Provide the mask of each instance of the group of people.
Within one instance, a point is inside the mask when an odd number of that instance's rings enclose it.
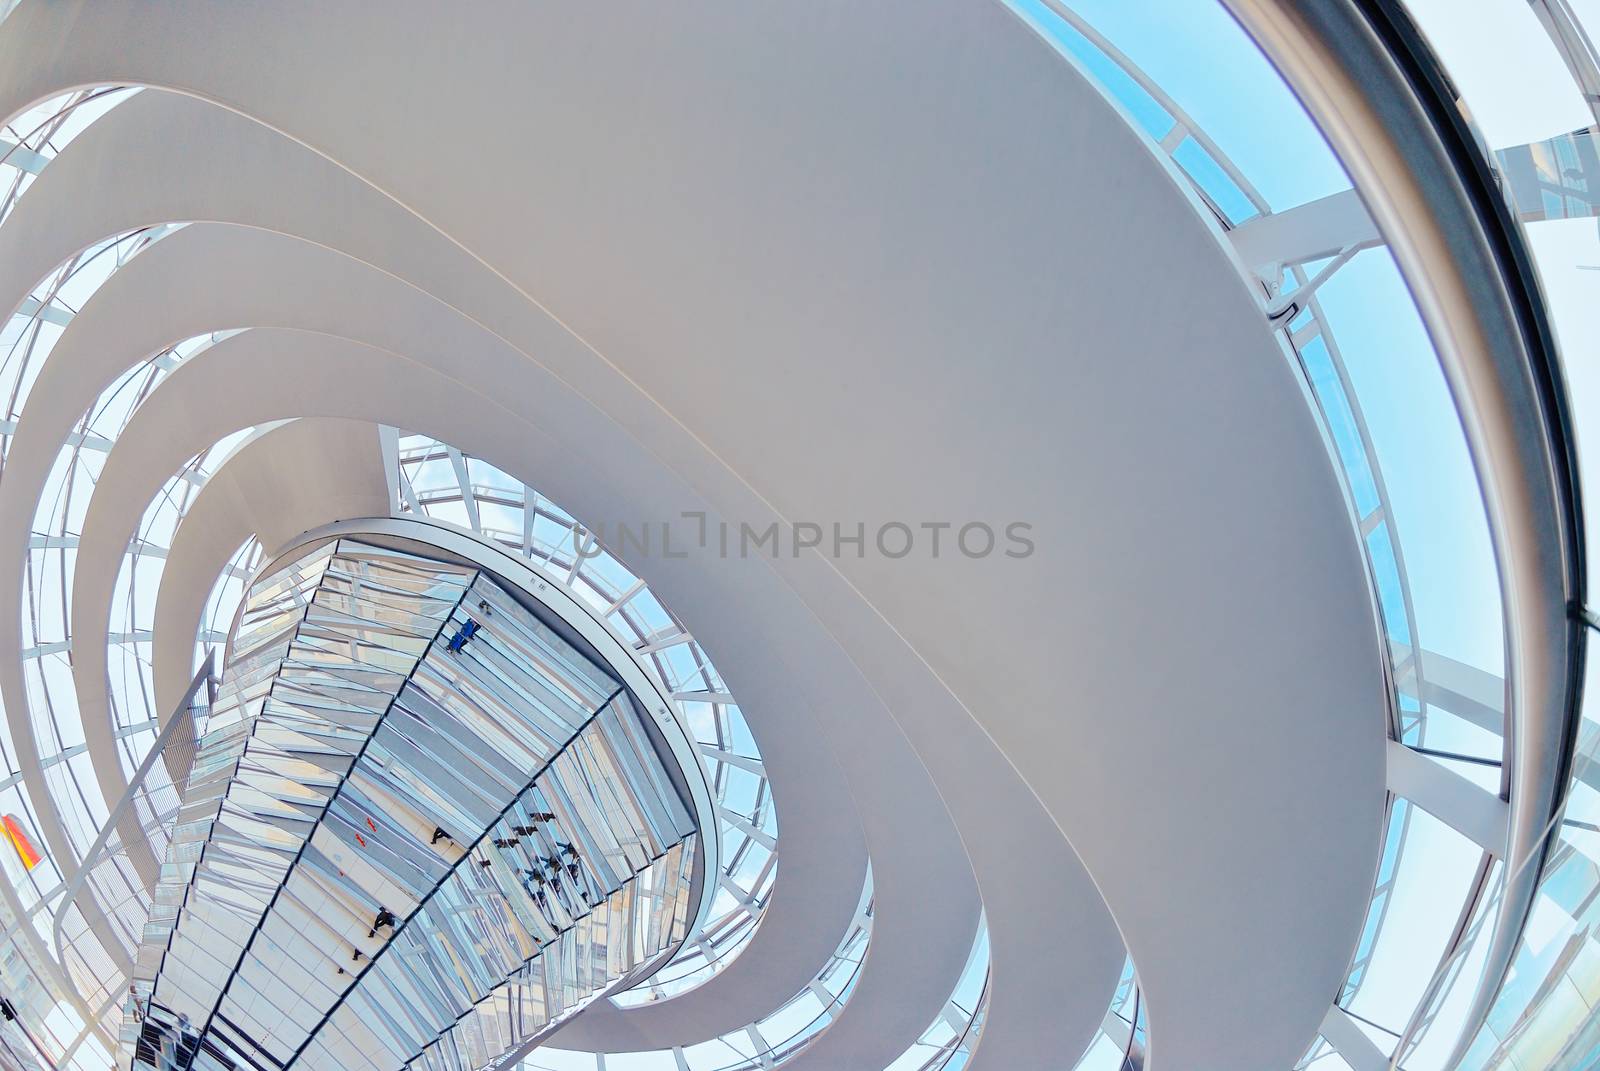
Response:
[[[587,879],[580,865],[577,849],[569,843],[558,844],[558,854],[547,857],[535,857],[534,865],[522,871],[522,884],[538,905],[547,922],[555,929],[559,929],[551,911],[550,896],[554,895],[562,908],[571,916],[578,916],[593,903]],[[575,902],[574,897],[582,901],[582,908]]]
[[[533,866],[521,870],[520,881],[528,896],[534,900],[547,924],[555,931],[562,929],[555,912],[557,905],[570,918],[583,914],[594,902],[587,877],[581,865],[579,852],[572,843],[555,842],[553,855],[545,856],[533,852]],[[381,930],[389,929],[391,938],[401,922],[389,908],[380,905],[367,935],[369,939],[376,938]],[[537,825],[512,826],[513,837],[494,839],[494,845],[503,850],[515,847],[526,837],[534,837],[538,832]],[[533,822],[554,822],[555,814],[540,813],[529,816]],[[359,946],[352,946],[351,964],[366,958]],[[435,833],[434,842],[449,836],[440,828]],[[491,866],[493,860],[486,858],[478,861],[481,868]],[[339,966],[337,973],[342,976],[350,972],[346,966]]]

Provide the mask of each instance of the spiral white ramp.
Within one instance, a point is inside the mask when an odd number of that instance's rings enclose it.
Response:
[[[63,920],[66,954],[21,930],[12,937],[36,988],[81,1025],[52,1060],[117,1059],[140,937],[117,919],[150,894],[166,841],[127,845],[123,893],[106,892],[91,840],[140,781],[135,766],[183,702],[202,650],[228,651],[249,583],[326,540],[376,540],[474,563],[539,603],[615,638],[617,679],[672,706],[695,756],[672,776],[711,786],[695,829],[714,846],[672,964],[602,993],[553,1031],[505,1054],[537,1068],[694,1068],[1070,1068],[1105,1037],[1135,1067],[1286,1070],[1342,1023],[1339,998],[1368,925],[1396,780],[1396,672],[1362,524],[1310,388],[1286,352],[1261,282],[1180,170],[1084,71],[1003,3],[566,5],[21,3],[0,21],[0,111],[11,117],[113,86],[99,116],[39,159],[0,220],[0,304],[51,332],[14,386],[0,479],[0,562],[0,676],[18,791],[68,899],[17,882],[6,908]],[[1421,774],[1402,784],[1503,857],[1506,801]],[[82,294],[40,285],[113,240],[117,263]],[[54,553],[51,611],[40,618],[40,554]],[[585,560],[585,532],[609,551]]]

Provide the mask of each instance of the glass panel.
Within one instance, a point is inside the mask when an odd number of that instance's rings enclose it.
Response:
[[[142,1002],[123,1039],[141,1066],[158,1067],[165,1055],[200,1045],[201,1058],[288,1063],[302,1056],[347,1067],[432,1066],[439,1058],[481,1067],[560,1022],[684,941],[698,848],[693,823],[618,683],[490,580],[468,570],[346,540],[330,545],[257,582],[246,603],[233,659],[190,778],[136,969]]]

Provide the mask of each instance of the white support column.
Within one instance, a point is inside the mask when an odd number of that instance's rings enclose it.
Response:
[[[758,776],[765,776],[764,763],[759,759],[755,759],[722,749],[710,744],[700,743],[699,748],[701,753],[717,760],[743,769]]]
[[[1389,1071],[1390,1059],[1346,1012],[1333,1005],[1325,1017],[1320,1030],[1321,1035],[1350,1066],[1355,1071]]]
[[[28,297],[21,304],[14,315],[22,317],[34,317],[59,326],[65,326],[71,322],[73,315],[70,311],[56,304],[42,305],[36,298]]]
[[[387,425],[380,425],[378,429],[381,458],[389,495],[391,516],[396,516],[401,513],[400,484],[400,470],[398,450],[398,429]]]
[[[522,524],[522,553],[524,557],[532,557],[534,542],[534,530],[537,519],[539,496],[533,488],[524,484],[523,489]]]
[[[1509,826],[1509,804],[1444,766],[1398,742],[1389,741],[1387,756],[1388,785],[1392,792],[1411,801],[1462,833],[1492,855],[1503,858],[1506,848]]]
[[[1126,1052],[1132,1037],[1131,1025],[1113,1011],[1107,1012],[1101,1028],[1118,1050]]]
[[[37,174],[43,171],[49,159],[24,146],[6,139],[0,139],[0,161],[30,173]]]
[[[649,638],[634,647],[635,652],[642,655],[655,653],[676,646],[690,642],[693,638],[689,633],[679,630],[667,635]]]
[[[1354,189],[1315,200],[1280,213],[1256,217],[1229,231],[1229,236],[1239,254],[1252,269],[1289,266],[1336,255],[1346,249],[1367,247],[1381,244],[1382,238]]]
[[[721,819],[770,851],[777,851],[777,843],[774,837],[763,830],[753,825],[748,819],[734,811],[724,808],[719,808],[719,815]]]
[[[1418,650],[1418,656],[1425,685],[1424,699],[1431,705],[1437,705],[1499,736],[1505,734],[1505,681],[1498,676],[1427,650]]]
[[[632,598],[644,590],[645,584],[643,580],[637,580],[628,589],[617,597],[602,613],[601,617],[607,617],[616,612],[629,602]]]
[[[770,1045],[760,1032],[754,1023],[746,1027],[746,1033],[751,1043],[763,1069],[772,1069],[774,1065]]]
[[[718,884],[729,893],[746,912],[754,916],[757,905],[751,892],[742,888],[726,872],[718,873],[717,880]]]
[[[480,518],[474,493],[470,481],[466,460],[457,448],[447,445],[446,449],[448,458],[459,487],[463,505],[467,515],[469,527],[476,531],[481,530]]]
[[[732,705],[735,700],[730,693],[706,690],[676,692],[671,695],[673,699],[680,702],[697,702]]]

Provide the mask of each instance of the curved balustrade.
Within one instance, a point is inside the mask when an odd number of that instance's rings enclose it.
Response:
[[[1245,172],[1177,101],[1096,27],[1086,12],[1100,5],[1070,0],[1017,0],[1013,5],[1045,36],[1081,65],[1171,160],[1241,254],[1261,290],[1263,311],[1301,375],[1330,440],[1330,449],[1347,487],[1353,522],[1366,551],[1374,597],[1387,642],[1391,693],[1390,738],[1498,795],[1503,789],[1500,767],[1506,744],[1501,702],[1467,704],[1448,685],[1470,670],[1498,679],[1497,651],[1481,654],[1487,668],[1467,667],[1425,649],[1406,548],[1426,560],[1449,556],[1462,568],[1493,578],[1486,542],[1440,546],[1435,522],[1410,540],[1399,521],[1385,468],[1408,472],[1411,521],[1418,519],[1412,436],[1391,414],[1397,401],[1425,387],[1433,396],[1419,401],[1443,410],[1450,405],[1441,380],[1395,370],[1392,354],[1409,348],[1429,363],[1433,353],[1407,338],[1406,315],[1416,322],[1403,286],[1382,252],[1377,232],[1348,192],[1307,204],[1271,204]],[[1380,867],[1366,924],[1336,1007],[1388,1022],[1395,1037],[1423,1016],[1433,975],[1427,956],[1443,964],[1459,946],[1460,932],[1451,922],[1494,892],[1489,876],[1494,856],[1424,809],[1437,804],[1390,795]],[[1341,211],[1337,221],[1295,244],[1281,235],[1296,226],[1295,215],[1331,214],[1329,204]],[[1394,929],[1388,925],[1395,902],[1416,904],[1420,895],[1434,901],[1431,923],[1419,927],[1414,906]],[[1374,333],[1373,294],[1383,287],[1391,334]],[[1464,453],[1445,441],[1442,454],[1465,471],[1463,487],[1475,488]],[[1430,584],[1430,624],[1451,612]],[[1366,404],[1379,407],[1385,439],[1381,443],[1365,415]],[[1443,684],[1432,679],[1434,667],[1449,671]],[[1241,56],[1255,46],[1239,34]]]
[[[612,553],[598,546],[574,553],[584,536],[577,522],[544,496],[480,460],[427,437],[399,433],[395,443],[400,508],[464,527],[532,559],[546,575],[583,594],[590,604],[621,618],[619,624],[629,642],[649,653],[664,682],[676,693],[702,689],[715,695],[726,690],[715,676],[685,678],[683,666],[709,666],[709,660],[677,620],[650,621],[654,608],[628,608],[647,591]],[[693,1071],[744,1071],[780,1065],[826,1028],[846,1000],[870,936],[870,877],[854,924],[812,985],[765,1018],[721,1039],[679,1049],[607,1055],[607,1064],[676,1069],[679,1056]],[[758,853],[759,842],[725,823],[725,869],[730,884],[743,891],[706,930],[709,936],[691,944],[646,985],[612,998],[619,1005],[632,1006],[672,997],[704,982],[741,951],[761,918],[745,905],[764,902],[775,874],[776,854]],[[960,1066],[980,1038],[987,971],[986,941],[982,931],[949,1006],[918,1042],[890,1067],[895,1071]],[[738,813],[752,802],[755,816],[764,813],[765,784],[737,786],[739,771],[753,772],[749,736],[734,705],[713,700],[715,737],[702,737],[723,806]],[[593,1067],[595,1056],[562,1049],[557,1043],[529,1055],[524,1068]],[[681,647],[689,657],[670,660],[666,657]],[[736,741],[745,755],[727,750]],[[663,633],[674,642],[661,646]]]
[[[107,110],[137,91],[114,86],[88,88],[43,101],[6,123],[0,133],[0,222],[4,221],[34,177],[68,142]]]
[[[1126,963],[1101,1028],[1075,1066],[1075,1071],[1142,1071],[1147,1040],[1146,1011],[1138,987],[1132,959]]]
[[[82,524],[87,496],[72,491],[91,477],[139,404],[171,370],[215,340],[210,336],[189,340],[130,369],[103,391],[58,455],[58,470],[65,473],[54,495],[41,500],[28,565],[30,576],[55,577],[57,583],[29,585],[31,642],[25,653],[25,669],[34,669],[41,693],[34,707],[43,739],[56,738],[70,725],[76,733],[72,760],[46,769],[47,783],[57,787],[57,802],[74,845],[82,842],[90,822],[103,837],[112,820],[99,801],[129,783],[108,781],[107,770],[92,766],[83,744],[76,682],[72,672],[68,598],[74,574],[76,535]],[[165,483],[128,546],[120,573],[116,600],[125,627],[108,635],[108,698],[123,771],[135,769],[147,757],[158,729],[149,663],[154,587],[159,581],[172,532],[217,462],[228,455],[229,441],[199,455]],[[142,847],[134,827],[121,839],[132,856],[128,867],[104,869],[101,881],[71,883],[57,915],[72,918],[72,925],[56,928],[71,948],[90,930],[89,948],[72,953],[73,977],[82,995],[101,1010],[97,1018],[113,1017],[147,901],[160,846]],[[216,606],[208,629],[196,638],[198,652],[221,639],[215,615],[233,608]],[[84,847],[80,867],[86,867],[93,848]]]
[[[692,941],[648,983],[611,999],[625,1007],[666,999],[702,984],[734,959],[753,936],[777,874],[778,852],[762,841],[780,834],[757,747],[730,691],[695,638],[634,573],[557,504],[489,463],[429,437],[385,430],[393,460],[397,511],[422,514],[469,530],[531,561],[549,580],[562,585],[600,614],[621,639],[640,653],[668,693],[677,697],[695,729],[720,807],[734,819],[721,822],[724,881],[713,915],[698,938]],[[736,822],[758,829],[758,836],[748,835]]]
[[[84,749],[71,670],[67,599],[71,584],[77,536],[93,480],[128,416],[175,364],[215,339],[189,340],[128,371],[102,393],[61,448],[56,477],[40,502],[28,554],[23,653],[34,733],[52,809],[63,821],[64,842],[49,823],[43,824],[44,842],[67,850],[64,870],[75,873],[78,857],[106,822],[104,770],[97,776]],[[131,543],[118,584],[124,627],[110,635],[111,705],[124,776],[139,764],[156,733],[156,718],[148,668],[151,601],[136,590],[158,581],[167,538],[205,478],[204,456],[168,482]],[[2,339],[9,348],[0,376],[13,417],[0,429],[6,449],[30,387],[64,325],[117,268],[173,228],[155,226],[91,246],[48,277],[12,319]],[[6,159],[29,165],[4,169],[16,172],[0,211],[8,214],[35,174],[76,134],[134,91],[113,88],[82,91],[37,107],[12,124],[27,131],[5,147]],[[34,908],[67,918],[68,947],[82,936],[100,949],[73,954],[76,997],[96,1003],[94,1019],[111,1024],[117,1014],[115,1001],[126,976],[104,947],[126,943],[104,935],[104,923],[91,924],[65,900],[54,851],[45,855],[51,867],[29,872],[22,889],[40,893]],[[215,606],[202,642],[215,642],[217,613],[231,614],[231,607]],[[124,885],[111,902],[125,905],[136,898],[133,885]],[[108,912],[95,904],[85,914],[98,920]],[[9,789],[20,794],[27,788],[20,775]],[[29,816],[32,810],[25,799],[13,812]],[[46,875],[58,878],[54,888],[39,887]]]
[[[736,707],[721,698],[727,691],[697,646],[675,622],[652,622],[649,592],[631,597],[622,584],[589,584],[590,588],[622,604],[619,619],[631,626],[638,643],[652,647],[662,675],[678,692],[705,696],[715,734],[701,741],[718,754],[708,754],[726,794],[744,802],[730,809],[734,816],[774,837],[776,833],[763,777]],[[664,999],[699,984],[733,959],[753,934],[775,875],[776,855],[757,838],[738,833],[738,850],[729,854],[729,874],[746,895],[735,897],[726,914],[707,930],[707,939],[690,947],[652,985],[620,998],[619,1003]],[[41,502],[42,526],[62,534],[47,537],[32,568],[60,577],[59,591],[65,592],[71,567],[66,539],[81,517],[82,499],[72,496],[73,473],[86,468],[85,442],[101,451],[114,442],[118,426],[166,371],[189,353],[175,350],[120,379],[85,417],[79,439],[62,450],[68,477],[53,499]],[[141,696],[148,711],[148,685],[131,689],[125,684],[112,698],[126,770],[143,756],[155,731],[155,717],[135,717]],[[156,509],[130,547],[121,587],[141,583],[141,559],[159,568],[163,540],[147,538],[146,528],[170,530],[184,510],[181,498],[174,513]],[[91,781],[79,776],[75,782],[58,781],[51,796],[67,805],[75,829],[92,830],[99,815]],[[81,290],[71,301],[75,306],[128,255],[162,235],[161,228],[131,236],[127,246],[117,247],[115,261],[101,259],[109,270],[97,273],[81,268],[63,278],[79,280]],[[73,310],[62,302],[62,279],[35,297],[32,321],[49,323],[51,317],[68,318]],[[120,601],[129,617],[116,645],[125,656],[149,636],[133,616],[140,600],[130,595]],[[577,575],[562,562],[550,565],[569,585],[597,575],[613,579],[615,562],[607,556],[592,570],[583,562]],[[199,464],[170,483],[157,502],[174,502],[174,491],[189,496],[205,479]],[[56,614],[34,615],[36,648],[68,644],[64,601],[58,629],[46,639],[36,622],[54,620]],[[93,973],[106,997],[102,1012],[110,1011],[119,972],[102,963]],[[29,346],[18,363],[17,382],[48,355],[48,345]],[[62,711],[76,708],[67,680],[58,691]],[[977,1032],[970,1021],[958,1050],[967,1052]],[[758,779],[754,786],[734,784],[752,771]],[[470,492],[462,498],[468,510],[475,504]],[[485,512],[492,512],[492,496],[485,495]],[[125,406],[114,402],[119,395],[130,400]],[[639,619],[629,621],[630,609]]]
[[[582,561],[576,570],[548,563],[550,570],[593,602],[596,592],[609,591],[614,621],[638,642],[657,644],[650,658],[673,690],[704,696],[709,730],[703,741],[725,795],[733,792],[747,822],[772,827],[771,806],[747,730],[702,651],[640,585],[612,591],[600,577],[617,576],[615,561],[604,555]],[[81,522],[86,495],[74,496],[75,475],[110,448],[127,417],[173,365],[213,339],[185,343],[124,374],[85,415],[79,432],[61,449],[65,475],[40,504],[41,528],[52,534],[37,539],[30,559],[33,635],[29,649],[43,665],[67,664],[66,605],[76,528]],[[624,1000],[657,999],[696,985],[731,959],[752,935],[775,874],[776,853],[725,824],[739,846],[729,854],[729,879],[749,888],[657,982]],[[132,254],[165,232],[158,227],[94,248],[43,285],[21,318],[34,325],[34,335],[19,339],[10,363],[14,412],[20,409],[31,372],[50,352],[38,326],[52,324],[52,310],[61,309],[61,320],[71,317],[62,295],[70,283],[75,305]],[[155,717],[139,715],[152,709],[149,675],[136,669],[146,656],[130,660],[138,645],[149,643],[149,621],[134,620],[137,613],[149,614],[151,603],[130,593],[118,600],[129,620],[111,645],[126,665],[112,699],[126,765],[139,761],[155,732]],[[170,481],[130,547],[119,586],[158,581],[164,543],[206,476],[198,462]],[[104,822],[80,745],[74,763],[46,766],[55,781],[54,799],[73,820],[68,826],[83,842]],[[41,728],[47,738],[61,739],[61,720],[77,707],[69,673],[39,674],[36,678],[48,697],[35,709],[50,719]],[[114,1015],[114,993],[123,975],[111,957],[79,954],[75,958],[84,991],[102,994],[101,1012]],[[215,607],[196,642],[214,642],[230,607]],[[732,785],[754,772],[757,783]],[[436,510],[443,504],[435,494],[426,501]],[[71,934],[84,932],[75,913]],[[166,533],[162,539],[151,538],[152,527]],[[131,894],[131,886],[117,900],[123,903]],[[211,453],[226,454],[225,443]]]
[[[872,933],[873,887],[869,871],[853,921],[835,950],[809,986],[761,1021],[737,1031],[701,1043],[669,1049],[601,1054],[561,1049],[559,1034],[552,1043],[530,1052],[519,1065],[525,1071],[597,1071],[604,1059],[606,1068],[619,1067],[627,1071],[727,1071],[753,1071],[774,1066],[803,1049],[832,1021],[847,1001],[861,969]]]
[[[109,1059],[114,999],[92,1009],[49,952],[49,917],[57,910],[64,892],[63,869],[53,850],[67,845],[55,820],[57,800],[38,801],[37,794],[54,777],[72,780],[82,747],[52,732],[44,738],[53,746],[39,749],[37,734],[25,730],[15,740],[11,730],[27,705],[15,697],[5,719],[0,721],[0,750],[9,776],[0,781],[0,806],[20,823],[36,844],[49,847],[37,865],[19,870],[5,886],[2,898],[9,944],[14,951],[0,967],[0,981],[47,1026],[36,1040],[51,1060]],[[0,416],[0,455],[8,455],[20,403],[39,367],[76,307],[112,269],[152,236],[141,233],[100,242],[71,259],[40,284],[0,330],[0,394],[5,404]],[[43,102],[12,120],[0,134],[0,180],[5,189],[0,218],[7,217],[35,176],[62,147],[99,115],[129,94],[125,91],[104,88],[79,91]],[[53,579],[43,572],[31,591],[53,590]],[[50,538],[34,539],[30,554],[48,550]],[[35,611],[26,618],[37,631],[41,619]],[[75,787],[67,799],[86,799]]]
[[[1526,769],[1509,765],[1515,742],[1506,722],[1505,668],[1492,657],[1461,662],[1426,646],[1446,605],[1414,573],[1438,547],[1407,532],[1415,514],[1387,478],[1399,466],[1392,406],[1405,381],[1384,382],[1370,353],[1385,341],[1359,322],[1360,301],[1376,284],[1403,295],[1405,284],[1362,209],[1331,244],[1272,246],[1313,204],[1271,204],[1240,165],[1105,33],[1072,0],[1014,0],[1013,6],[1097,79],[1184,176],[1260,286],[1262,310],[1302,374],[1348,492],[1386,638],[1393,691],[1389,732],[1395,742],[1516,806]],[[1590,998],[1587,895],[1600,881],[1590,862],[1600,814],[1588,815],[1595,779],[1588,766],[1600,727],[1584,725],[1561,824],[1538,826],[1531,846],[1526,821],[1508,868],[1493,847],[1473,841],[1428,808],[1436,801],[1391,794],[1382,857],[1365,928],[1335,1009],[1379,1021],[1368,1040],[1417,1071],[1443,1056],[1424,1045],[1436,1023],[1442,1037],[1474,1016],[1460,1005],[1482,979],[1491,990],[1505,971],[1490,958],[1488,938],[1523,932],[1512,977],[1474,1041],[1469,1061],[1485,1067],[1581,1066],[1594,1040],[1580,1036]],[[775,838],[776,825],[758,755],[721,680],[687,632],[609,553],[592,563],[558,552],[578,524],[529,488],[438,442],[395,435],[396,507],[450,521],[518,551],[599,609],[636,649],[645,650],[662,681],[692,709],[722,803],[745,824]],[[90,413],[62,454],[67,480],[41,503],[39,545],[29,551],[30,721],[53,809],[65,822],[45,838],[68,846],[68,870],[91,832],[111,830],[85,755],[53,714],[72,682],[48,667],[65,665],[69,539],[81,506],[72,481],[92,476],[100,428]],[[729,895],[703,941],[689,944],[660,977],[616,1002],[636,1004],[668,999],[702,983],[734,959],[755,932],[776,872],[776,850],[725,821],[722,833],[727,877],[743,895]],[[133,234],[90,251],[44,283],[7,329],[12,357],[0,374],[15,414],[58,326],[114,265],[161,234]],[[140,707],[137,598],[126,594],[113,706],[125,775],[146,754],[156,730],[148,699]],[[90,90],[54,104],[49,136],[13,136],[2,218],[68,131],[62,124],[77,105],[110,106],[116,94]],[[1125,1066],[1139,1066],[1144,1012],[1129,970],[1100,1034],[1079,1066],[1098,1067],[1115,1052]],[[35,919],[69,914],[71,892],[54,857],[27,877],[20,906]],[[921,1067],[958,1066],[975,1048],[988,990],[956,1010],[963,1027],[937,1042]],[[1441,930],[1424,950],[1404,942],[1395,904],[1421,892],[1437,901]],[[1536,6],[1583,86],[1581,27],[1562,0],[1539,0]],[[776,1045],[756,1023],[746,1041],[767,1046],[726,1067],[764,1066],[799,1048],[826,1025],[826,1010]],[[159,562],[162,543],[140,535],[125,560],[121,591],[149,583],[143,566]],[[3,742],[17,814],[33,816],[8,731]],[[1336,1067],[1347,1060],[1321,1036],[1298,1067]],[[1584,193],[1569,184],[1543,221],[1581,214]],[[160,529],[182,514],[182,495],[168,495],[146,524]],[[1403,951],[1414,952],[1427,987],[1418,989],[1416,971],[1397,983],[1393,963]],[[118,384],[121,391],[142,395],[162,371],[153,366]],[[79,960],[75,974],[101,979],[100,1000],[117,973]],[[1537,865],[1544,867],[1531,908],[1506,889],[1517,881],[1530,890]],[[1468,572],[1493,575],[1493,564],[1467,547]],[[1426,881],[1427,859],[1443,849],[1453,861]],[[1573,1046],[1560,1052],[1536,1048],[1534,1040],[1559,1037]],[[1493,146],[1508,170],[1515,146]],[[1352,197],[1320,208],[1347,211]]]
[[[872,909],[870,877],[854,924],[830,960],[811,985],[763,1020],[713,1041],[666,1050],[605,1055],[604,1068],[619,1067],[629,1071],[755,1071],[778,1067],[800,1052],[826,1028],[849,997],[867,947]],[[950,1001],[924,1033],[883,1071],[934,1071],[965,1066],[980,1040],[988,993],[989,962],[987,924],[981,921],[972,949]],[[531,1053],[521,1066],[527,1071],[593,1071],[601,1066],[598,1055],[562,1050],[557,1043]]]
[[[1546,436],[1552,465],[1574,483],[1554,482],[1556,500],[1566,499],[1569,529],[1553,526],[1568,556],[1556,563],[1570,571],[1574,605],[1594,606],[1592,571],[1584,589],[1584,539],[1595,535],[1593,510],[1578,530],[1578,495],[1594,489],[1591,421],[1600,409],[1590,358],[1600,338],[1589,275],[1600,260],[1600,240],[1593,223],[1600,210],[1600,157],[1594,153],[1600,109],[1593,31],[1566,0],[1535,0],[1525,10],[1493,12],[1505,51],[1478,51],[1427,5],[1406,4],[1410,18],[1391,11],[1383,40],[1427,76],[1413,81],[1419,96],[1435,93],[1435,106],[1454,123],[1471,122],[1465,141],[1479,154],[1477,173],[1493,199],[1481,211],[1487,229],[1508,238],[1507,275],[1549,319],[1541,339],[1535,311],[1528,349],[1545,364],[1535,366],[1533,380],[1546,379],[1544,407],[1521,414],[1529,436]],[[1439,1001],[1455,1000],[1470,1029],[1445,1065],[1469,1070],[1586,1068],[1600,1058],[1600,965],[1592,937],[1600,878],[1595,753],[1599,743],[1592,659],[1566,699],[1566,719],[1550,719],[1528,746],[1538,761],[1553,747],[1567,752],[1553,806],[1533,813],[1511,864],[1520,892],[1506,897],[1490,942],[1486,925],[1461,946],[1460,959],[1488,960],[1482,987],[1463,987],[1450,977],[1441,978]],[[1583,635],[1572,635],[1573,657],[1582,665]],[[1576,616],[1594,628],[1594,613],[1577,610]]]

